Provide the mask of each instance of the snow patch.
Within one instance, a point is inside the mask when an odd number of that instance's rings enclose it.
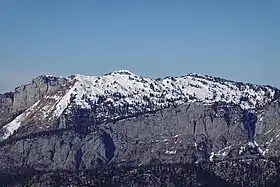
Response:
[[[228,151],[225,150],[229,150],[232,146],[228,146],[224,148],[223,149],[218,151],[219,152],[214,153],[216,152],[211,152],[210,155],[209,160],[212,161],[213,161],[214,156],[219,157],[223,157],[223,158],[228,155]]]
[[[213,153],[212,151],[209,158],[210,162],[211,160],[212,162],[215,155],[214,151]]]
[[[250,147],[255,148],[256,148],[259,153],[263,156],[265,155],[265,151],[262,150],[259,146],[256,141],[252,141],[254,142],[250,141],[248,144]]]
[[[166,150],[165,153],[168,154],[176,154],[177,151],[176,150],[172,151]]]
[[[171,140],[168,139],[164,139],[163,142],[167,142]]]
[[[240,147],[239,154],[240,155],[245,151],[245,147]]]

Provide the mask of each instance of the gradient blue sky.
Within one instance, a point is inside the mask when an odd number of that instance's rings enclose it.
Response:
[[[0,92],[12,90],[15,86],[29,82],[31,78],[43,74],[66,75],[78,73],[89,75],[99,75],[120,69],[128,69],[137,74],[152,77],[179,76],[193,72],[218,76],[234,80],[263,84],[268,84],[280,87],[279,75],[280,65],[280,0],[265,1],[259,0],[237,0],[233,1],[217,0],[180,0],[159,0],[143,0],[139,1],[109,0],[105,1],[97,0],[48,0],[44,1],[32,0],[2,0],[0,4]]]

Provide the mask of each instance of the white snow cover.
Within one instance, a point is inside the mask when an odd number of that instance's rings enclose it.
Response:
[[[214,151],[213,153],[212,151],[209,158],[210,162],[211,160],[212,162],[215,155]]]
[[[258,152],[262,155],[264,156],[265,155],[265,151],[262,150],[259,146],[256,141],[252,141],[254,142],[250,141],[248,144],[249,146],[253,148],[257,148]]]
[[[169,154],[176,154],[177,151],[176,150],[172,151],[166,150],[166,152],[164,153]]]
[[[132,105],[134,104],[147,103],[147,101],[142,98],[146,96],[157,106],[166,106],[168,100],[175,100],[176,103],[183,103],[185,99],[189,99],[189,101],[202,101],[206,103],[210,103],[218,101],[222,101],[230,103],[240,104],[240,106],[245,109],[254,108],[258,101],[261,105],[266,93],[261,89],[257,92],[248,85],[244,84],[241,91],[232,81],[220,83],[214,80],[210,77],[200,75],[197,77],[192,74],[190,75],[176,78],[168,77],[161,80],[155,80],[135,75],[127,70],[119,70],[103,76],[89,76],[77,75],[73,78],[76,82],[66,95],[64,96],[56,106],[55,115],[58,116],[66,109],[70,102],[71,95],[74,99],[74,103],[84,108],[90,108],[88,101],[95,102],[98,100],[98,96],[102,95],[110,97],[111,94],[118,93],[125,98],[121,100],[115,101],[109,97],[107,101],[112,101],[116,105],[120,105],[127,103]],[[274,94],[274,90],[267,86],[267,91],[272,97]],[[251,102],[243,101],[240,103],[240,97],[248,97]]]
[[[209,159],[210,161],[214,161],[213,160],[215,156],[219,158],[220,157],[225,158],[223,157],[227,156],[228,152],[232,146],[228,146],[226,147],[221,150],[220,150],[217,152],[216,153],[212,151],[210,154]]]
[[[245,151],[245,147],[241,146],[243,147],[240,147],[239,154],[240,155],[241,154]]]

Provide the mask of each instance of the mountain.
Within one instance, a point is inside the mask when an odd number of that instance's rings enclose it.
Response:
[[[11,185],[8,179],[18,172],[22,176],[30,174],[29,183],[34,186],[52,186],[53,177],[61,179],[66,177],[59,186],[68,185],[78,185],[77,181],[84,185],[88,182],[98,187],[96,181],[90,181],[86,172],[107,178],[113,167],[128,173],[130,181],[145,180],[147,176],[142,169],[151,167],[158,174],[169,168],[179,167],[187,168],[186,172],[207,175],[199,181],[205,184],[210,181],[225,185],[250,186],[266,182],[272,185],[277,184],[280,131],[280,91],[275,87],[236,82],[204,75],[192,74],[180,77],[169,77],[154,80],[136,75],[126,70],[120,70],[101,76],[93,76],[73,75],[68,77],[42,76],[33,79],[30,84],[17,87],[14,92],[7,93],[0,95],[0,166],[2,174],[3,183]],[[153,179],[161,182],[157,183],[149,181],[146,185],[124,181],[111,181],[110,185],[119,185],[152,186],[163,185],[160,176]],[[197,175],[181,182],[193,186],[197,185]],[[175,185],[171,175],[164,185],[170,186]],[[79,178],[71,178],[72,172],[79,173]],[[257,173],[251,173],[252,167],[256,170],[264,170]],[[109,175],[121,179],[121,177],[115,173]],[[242,171],[248,176],[245,181]],[[96,169],[103,171],[97,174]],[[47,174],[56,172],[52,175]],[[230,177],[234,174],[235,178]]]

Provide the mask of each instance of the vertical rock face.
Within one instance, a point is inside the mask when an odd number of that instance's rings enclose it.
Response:
[[[272,104],[265,108],[257,112],[258,116],[258,120],[256,126],[256,135],[260,140],[260,144],[265,148],[266,156],[277,156],[280,154],[279,147],[280,149],[279,143],[280,145],[280,101],[279,99],[275,101]]]
[[[138,76],[127,71],[119,71],[102,76],[85,76],[79,75],[66,78],[49,76],[41,76],[32,80],[30,84],[16,88],[14,92],[0,95],[0,167],[4,171],[16,168],[28,168],[39,172],[57,171],[80,172],[97,168],[118,167],[144,167],[152,163],[170,164],[172,165],[185,163],[194,164],[192,167],[197,169],[199,164],[202,173],[220,176],[230,179],[230,172],[237,172],[232,168],[224,175],[220,170],[227,168],[221,163],[228,162],[232,167],[236,164],[241,167],[240,160],[244,161],[262,159],[266,161],[270,158],[279,156],[280,134],[280,113],[279,90],[268,86],[260,86],[234,82],[208,76],[192,75],[176,78],[168,77],[162,80],[154,80]],[[262,163],[256,163],[256,167],[267,167]]]
[[[11,116],[6,115],[9,114],[11,109],[10,109],[13,103],[13,99],[14,95],[13,93],[8,93],[1,95],[0,93],[0,127],[1,127],[5,124],[6,120],[10,117],[13,117]],[[16,112],[14,115],[16,116]]]
[[[24,110],[28,108],[38,101],[39,100],[45,95],[55,93],[59,88],[60,87],[64,85],[68,82],[66,78],[62,78],[47,76],[40,76],[38,77],[33,79],[31,83],[27,85],[23,85],[16,88],[14,92],[4,94],[0,96],[1,100],[1,108],[6,108],[8,107],[10,111],[19,110]]]
[[[67,78],[61,78],[49,76],[39,76],[41,77],[34,78],[30,84],[17,87],[14,92],[2,94],[0,94],[0,126],[2,126],[13,119],[33,105],[45,96],[47,95],[51,95],[55,93],[63,87],[71,86]]]
[[[82,172],[81,175],[82,184],[86,185],[87,181],[94,183],[93,178],[98,178],[101,174],[93,174],[97,177],[82,176],[84,170],[114,166],[121,168],[128,165],[137,169],[130,171],[131,179],[122,180],[122,183],[135,180],[136,175],[141,176],[143,181],[148,179],[140,173],[148,171],[141,166],[147,167],[152,163],[157,164],[159,169],[152,168],[153,174],[164,171],[164,167],[159,164],[171,164],[167,168],[178,168],[182,167],[182,171],[187,172],[184,167],[176,164],[189,163],[196,163],[200,165],[188,166],[191,170],[186,181],[195,186],[197,181],[207,184],[205,176],[219,176],[221,184],[241,184],[246,187],[255,184],[261,184],[262,180],[257,178],[258,175],[269,178],[274,185],[274,178],[277,173],[275,163],[268,160],[256,160],[262,156],[257,152],[257,147],[248,146],[248,142],[252,142],[250,129],[246,123],[253,125],[255,115],[246,112],[236,105],[226,105],[219,103],[212,105],[205,105],[201,103],[191,103],[183,105],[173,106],[148,114],[144,114],[112,122],[102,123],[95,123],[86,116],[76,114],[75,122],[76,126],[37,133],[26,136],[20,136],[16,139],[8,139],[0,144],[0,167],[4,169],[21,168],[32,168],[43,173],[54,170]],[[261,147],[261,134],[257,135],[258,121],[256,127],[256,135],[254,141],[259,142]],[[44,175],[47,179],[42,181],[41,185],[51,181],[51,175]],[[65,180],[62,184],[73,184],[77,179]],[[70,124],[73,119],[65,116],[65,123]],[[72,178],[65,173],[56,173],[61,177]],[[245,154],[239,152],[244,145]],[[154,181],[150,181],[151,186],[158,184]],[[171,177],[169,182],[165,178],[165,182],[173,184]],[[116,180],[122,176],[114,174]],[[252,171],[261,170],[259,174]],[[111,178],[103,174],[106,179]],[[86,120],[88,123],[80,123]],[[81,183],[75,183],[78,187]],[[161,172],[159,176],[164,176]],[[250,184],[250,180],[255,181]],[[83,130],[86,126],[87,131]],[[235,178],[230,177],[234,174]],[[39,181],[35,180],[35,184]]]
[[[77,115],[75,119],[71,118],[65,120],[67,124],[74,123],[66,128],[58,129],[20,136],[16,138],[3,141],[0,150],[0,158],[1,167],[30,166],[39,169],[45,168],[52,169],[70,169],[74,170],[85,169],[89,169],[112,162],[120,163],[125,162],[129,162],[133,165],[146,164],[155,159],[159,160],[164,163],[175,163],[188,162],[193,163],[198,161],[221,160],[231,157],[234,159],[238,159],[240,155],[234,153],[235,149],[238,149],[252,141],[252,127],[244,123],[242,115],[243,111],[239,106],[233,105],[232,106],[220,104],[212,105],[205,105],[201,103],[189,103],[191,104],[174,106],[154,112],[153,114],[145,114],[113,122],[101,123],[96,123],[87,116]],[[11,164],[7,164],[10,160],[14,160]],[[72,114],[76,114],[73,110]]]
[[[13,95],[13,102],[11,106],[12,110],[23,110],[31,106],[43,97],[44,95],[51,94],[55,93],[59,88],[60,87],[68,83],[68,81],[66,78],[62,78],[50,76],[40,76],[38,77],[33,79],[31,83],[30,84],[17,87]]]
[[[243,123],[245,128],[248,132],[248,136],[249,140],[253,142],[254,140],[255,134],[255,130],[256,126],[257,116],[250,112],[246,110],[244,110],[243,113]]]

